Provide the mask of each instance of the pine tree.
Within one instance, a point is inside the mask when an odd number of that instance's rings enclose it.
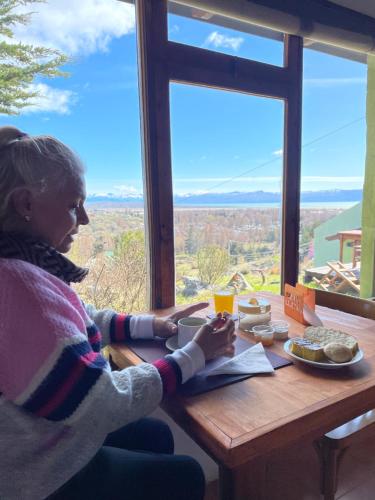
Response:
[[[15,11],[18,7],[41,2],[44,0],[0,0],[0,113],[10,115],[19,114],[21,109],[32,104],[32,99],[38,96],[37,92],[29,86],[37,76],[46,77],[67,76],[67,72],[63,72],[58,68],[68,61],[67,56],[57,50],[39,46],[35,46],[14,41],[14,26],[18,24],[27,25],[30,21],[32,12],[22,14]]]

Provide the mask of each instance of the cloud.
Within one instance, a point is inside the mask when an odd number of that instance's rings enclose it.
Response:
[[[302,182],[316,182],[339,183],[352,183],[361,182],[365,181],[363,176],[302,176]]]
[[[27,12],[31,10],[35,12],[29,25],[15,27],[15,40],[33,44],[38,44],[58,49],[72,56],[77,55],[85,55],[97,52],[106,52],[111,41],[134,31],[135,24],[134,7],[117,0],[49,0],[48,3],[34,4],[32,9],[28,7],[19,8],[20,11]]]
[[[200,195],[210,193],[210,191],[206,190],[201,190],[197,189],[199,190],[189,191],[180,192],[176,192],[173,194],[180,196],[198,195]]]
[[[180,30],[180,26],[176,24],[175,24],[169,28],[169,34],[177,34]]]
[[[70,106],[76,103],[77,99],[77,95],[73,91],[57,89],[42,83],[30,85],[29,90],[38,92],[38,96],[30,100],[32,104],[21,111],[21,114],[28,114],[38,112],[53,112],[59,114],[65,115],[70,113]]]
[[[341,86],[356,85],[360,84],[362,85],[367,83],[367,79],[364,77],[342,77],[340,78],[306,78],[303,80],[303,84],[315,87],[332,87]]]
[[[221,34],[215,30],[207,37],[204,43],[204,46],[208,46],[212,45],[216,48],[224,47],[225,48],[230,48],[235,51],[237,51],[245,40],[241,37],[231,37]]]
[[[142,193],[143,192],[133,186],[124,184],[120,184],[122,185],[117,185],[113,186],[114,190],[122,195],[127,196],[141,195]]]
[[[283,149],[279,149],[274,151],[273,150],[272,155],[279,157],[281,157],[283,154]]]

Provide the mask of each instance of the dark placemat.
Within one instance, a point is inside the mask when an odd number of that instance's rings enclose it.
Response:
[[[213,360],[208,361],[204,369],[197,374],[180,388],[179,392],[184,395],[191,396],[196,395],[254,376],[259,374],[233,375],[227,375],[207,376],[210,371],[229,359],[227,357],[221,356]],[[165,340],[159,339],[153,339],[151,340],[130,340],[127,344],[140,358],[146,362],[153,362],[171,352],[165,347]],[[281,368],[292,364],[292,361],[276,354],[266,348],[265,352],[274,369]],[[237,355],[254,345],[254,342],[249,342],[237,336],[235,343],[235,355]]]

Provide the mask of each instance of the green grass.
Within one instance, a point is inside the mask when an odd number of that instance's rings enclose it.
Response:
[[[251,288],[241,291],[239,295],[246,295],[260,291],[268,291],[276,294],[280,294],[280,275],[274,274],[266,275],[266,281],[264,285],[261,285],[258,276],[250,274],[246,276],[247,281],[253,286]],[[212,289],[206,288],[199,291],[197,295],[185,297],[182,293],[176,293],[176,303],[181,305],[184,304],[189,304],[193,302],[208,301],[212,299],[213,295]],[[226,276],[216,285],[222,288],[226,286],[231,276]],[[177,284],[181,289],[183,285],[181,280]]]

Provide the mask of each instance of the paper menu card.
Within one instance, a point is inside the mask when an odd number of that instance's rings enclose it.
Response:
[[[300,284],[298,284],[294,287],[286,283],[284,291],[284,310],[285,314],[291,317],[301,323],[301,324],[308,325],[310,324],[304,314],[304,309],[306,305],[311,311],[315,311],[315,291],[311,289]]]
[[[260,342],[254,345],[254,346],[247,349],[238,355],[223,363],[212,370],[207,375],[208,377],[216,375],[236,375],[262,373],[273,373],[274,369],[267,357],[263,346]]]

